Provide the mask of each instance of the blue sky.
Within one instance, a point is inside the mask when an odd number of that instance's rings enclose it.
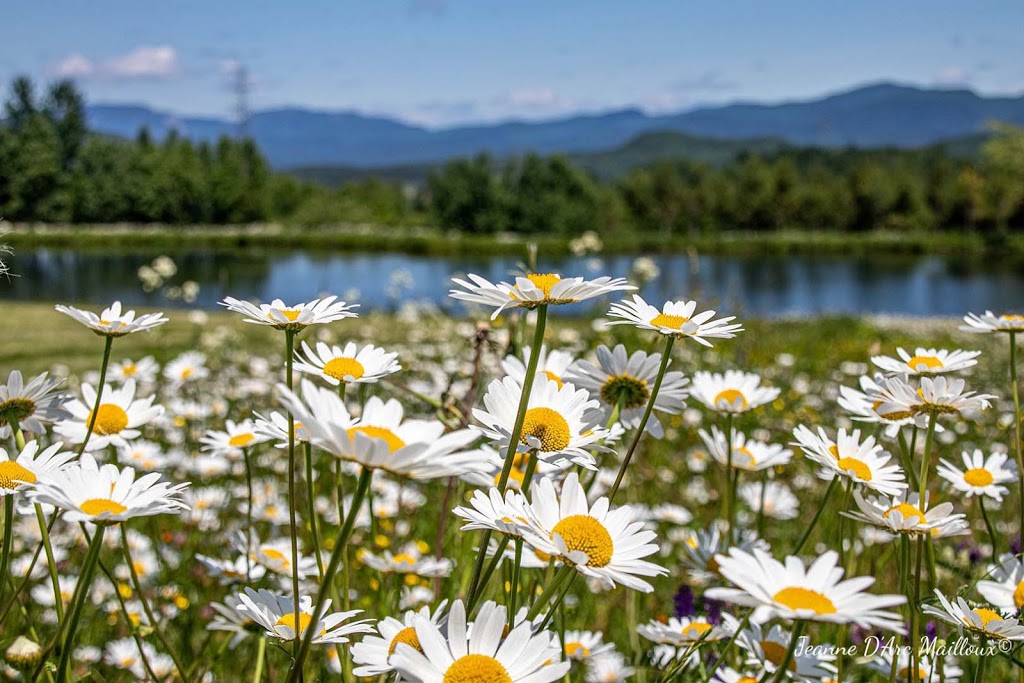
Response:
[[[774,101],[812,97],[869,82],[887,80],[933,87],[969,87],[985,94],[1019,94],[1024,91],[1024,5],[1020,0],[803,0],[315,0],[284,2],[213,0],[160,3],[118,0],[3,0],[0,82],[24,72],[41,81],[64,75],[75,77],[92,102],[140,103],[184,114],[232,115],[231,69],[244,63],[252,76],[252,109],[291,105],[389,115],[431,126],[514,118],[538,119],[631,106],[658,113],[739,100]]]

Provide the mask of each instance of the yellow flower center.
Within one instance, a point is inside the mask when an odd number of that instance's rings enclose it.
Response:
[[[130,377],[135,375],[138,369],[136,364],[130,362],[125,364],[122,368],[122,373],[126,376]]]
[[[887,519],[893,511],[899,511],[905,521],[915,516],[919,518],[916,524],[921,524],[925,522],[926,518],[924,513],[917,507],[909,503],[903,502],[886,510],[883,514],[883,518]]]
[[[682,629],[681,633],[685,638],[697,640],[706,632],[713,628],[710,624],[702,622],[693,622]]]
[[[282,314],[288,321],[292,322],[296,321],[299,315],[300,311],[292,309],[280,309],[278,312]]]
[[[359,361],[354,358],[346,357],[338,357],[332,359],[325,364],[323,368],[324,374],[340,381],[346,381],[346,378],[350,377],[356,380],[360,379],[365,373],[365,368]]]
[[[720,409],[734,407],[738,402],[740,409],[746,409],[748,405],[748,401],[742,392],[736,389],[729,388],[719,392],[714,398],[713,403],[715,407]]]
[[[760,642],[760,646],[765,654],[765,658],[777,668],[781,665],[785,657],[787,648],[783,644],[773,641],[765,640]],[[797,668],[795,657],[789,664],[788,669],[795,672]]]
[[[535,556],[542,562],[549,562],[553,556],[540,550],[535,549],[534,552]]]
[[[840,460],[840,457],[837,445],[833,444],[828,447],[828,451],[836,460]]]
[[[866,463],[859,459],[851,457],[838,459],[837,465],[842,471],[847,472],[852,471],[857,478],[863,481],[872,481],[872,474],[871,470]]]
[[[280,551],[271,547],[263,547],[258,550],[265,558],[273,561],[282,563],[287,566],[290,566],[290,562],[286,556]]]
[[[590,650],[583,643],[574,641],[566,644],[565,647],[565,654],[569,657],[590,657]]]
[[[230,438],[228,444],[232,447],[244,447],[250,444],[255,439],[255,435],[251,433],[242,433],[234,436]]]
[[[1001,620],[1004,618],[999,614],[991,609],[983,608],[977,608],[972,611],[981,619],[982,624],[982,628],[987,628],[989,623],[995,620]],[[967,619],[963,620],[970,625]]]
[[[502,664],[497,660],[489,656],[478,654],[468,654],[455,661],[445,673],[441,683],[512,683],[512,679]]]
[[[422,652],[422,648],[417,634],[414,627],[409,626],[405,628],[397,633],[390,644],[388,653],[389,657],[394,653],[398,645],[403,643],[410,646],[418,651]]]
[[[985,487],[992,484],[994,480],[993,476],[987,469],[981,468],[973,468],[968,470],[964,474],[964,480],[970,485],[976,487]]]
[[[525,415],[520,439],[523,444],[528,444],[527,437],[536,437],[541,443],[540,451],[549,452],[559,451],[569,446],[571,434],[568,423],[557,411],[546,407],[530,408]]]
[[[607,405],[617,405],[620,399],[622,400],[622,409],[628,409],[637,408],[646,405],[650,394],[645,380],[622,373],[623,374],[608,377],[600,389],[600,397]]]
[[[299,629],[296,633],[295,624],[295,615],[292,611],[283,615],[275,622],[275,626],[284,626],[290,628],[295,635],[303,634],[310,625],[312,621],[312,615],[300,612],[299,615]],[[325,635],[326,629],[322,629],[319,635]]]
[[[832,601],[822,593],[808,589],[794,586],[785,588],[777,592],[773,597],[774,601],[793,610],[810,610],[817,614],[832,614],[837,611]]]
[[[393,453],[399,449],[405,446],[405,442],[392,431],[388,428],[368,425],[351,428],[348,431],[349,438],[354,440],[357,433],[361,433],[370,438],[382,440],[388,445],[389,452]]]
[[[1024,607],[1024,580],[1017,585],[1014,591],[1013,596],[1014,603],[1017,609],[1019,610]]]
[[[685,323],[690,321],[690,319],[686,317],[659,313],[650,322],[651,326],[662,327],[676,330],[680,330]]]
[[[412,556],[408,554],[404,553],[400,553],[392,557],[394,562],[399,564],[414,565],[417,560]]]
[[[584,552],[588,557],[587,566],[596,567],[603,567],[609,564],[612,558],[614,550],[613,540],[605,527],[596,518],[586,515],[571,515],[558,522],[552,531],[552,537],[559,535],[568,550]]]
[[[193,368],[186,368],[181,371],[181,375],[180,375],[182,379],[186,379],[190,377],[191,376],[193,372]]]
[[[921,366],[924,366],[926,372],[937,368],[942,368],[943,364],[940,359],[934,356],[915,356],[907,361],[907,366],[913,371],[921,371]]]
[[[747,676],[738,679],[736,683],[758,683],[757,679]]]
[[[21,483],[35,483],[37,479],[33,473],[21,465],[14,461],[6,460],[8,461],[0,461],[0,488],[11,490],[16,490]]]
[[[110,499],[100,498],[90,499],[83,502],[80,506],[81,511],[91,516],[98,516],[104,513],[119,514],[124,513],[127,509],[127,507],[117,502]]]
[[[564,384],[560,377],[552,372],[547,370],[542,371],[549,381],[553,381],[557,384],[558,388],[562,388]]]
[[[1001,320],[1012,322],[1024,322],[1024,315],[1018,314],[1004,314],[1000,316]]]
[[[756,464],[756,459],[751,452],[746,446],[733,448],[733,454],[732,463],[733,467],[742,468],[753,468]]]
[[[552,288],[561,280],[561,276],[557,274],[531,274],[526,277],[534,286],[542,291],[545,297],[550,297]]]
[[[897,679],[900,680],[905,680],[910,673],[910,666],[906,667],[902,667],[898,672]],[[926,670],[920,667],[917,670],[917,680],[924,680],[928,678],[928,674]]]
[[[126,428],[128,424],[128,415],[119,405],[107,403],[108,404],[101,404],[95,414],[95,423],[93,429],[93,433],[103,436],[117,434]],[[93,412],[91,411],[86,421],[87,427],[93,418]]]

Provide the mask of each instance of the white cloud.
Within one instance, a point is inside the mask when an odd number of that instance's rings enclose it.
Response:
[[[181,73],[181,66],[175,49],[170,46],[139,46],[127,53],[109,58],[98,62],[77,53],[68,55],[51,70],[54,75],[60,77],[113,81],[122,80],[155,79],[164,79],[176,77]]]
[[[953,65],[942,68],[938,71],[935,78],[937,84],[947,86],[962,86],[969,85],[972,79],[971,73],[964,66]]]

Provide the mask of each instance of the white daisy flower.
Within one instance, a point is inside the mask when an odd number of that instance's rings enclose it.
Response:
[[[720,667],[716,672],[714,677],[710,683],[758,683],[761,675],[757,672],[744,672],[738,671],[729,667]]]
[[[243,555],[238,557],[234,560],[222,560],[198,553],[194,556],[203,566],[211,578],[217,578],[222,585],[228,585],[260,580],[266,573],[265,567],[250,560]]]
[[[628,356],[625,346],[620,344],[612,350],[602,344],[596,351],[599,367],[583,360],[576,361],[567,371],[566,380],[581,388],[588,390],[592,396],[600,399],[599,422],[605,424],[621,400],[619,420],[623,425],[632,428],[638,427],[648,402],[659,371],[662,355],[658,353],[649,354],[641,349]],[[654,410],[672,414],[680,414],[685,406],[687,379],[678,371],[666,372],[655,401]],[[646,428],[655,438],[662,438],[663,431],[659,421],[652,413]]]
[[[200,440],[203,445],[202,450],[215,454],[225,456],[231,459],[239,459],[242,455],[242,449],[267,441],[269,437],[265,434],[258,431],[257,426],[252,420],[247,419],[237,423],[226,419],[224,431],[208,430]]]
[[[454,564],[451,560],[444,558],[439,559],[429,556],[425,556],[420,552],[415,543],[407,543],[397,554],[385,549],[379,556],[365,549],[360,549],[356,555],[357,559],[370,568],[382,573],[390,573],[407,574],[425,577],[435,577],[446,576],[450,574]]]
[[[152,471],[163,469],[169,462],[168,456],[164,454],[159,444],[141,439],[136,439],[123,446],[118,447],[118,458],[117,462],[122,463],[143,471]]]
[[[135,470],[128,467],[119,470],[113,463],[99,466],[90,453],[84,453],[78,463],[58,471],[50,471],[46,477],[38,481],[29,493],[32,502],[52,505],[65,511],[64,518],[71,522],[88,522],[96,524],[113,524],[137,517],[164,514],[175,514],[188,508],[179,498],[189,483],[173,484],[159,481],[161,474],[151,473],[135,480]]]
[[[989,399],[996,398],[992,395],[965,391],[965,380],[958,378],[949,378],[939,375],[934,377],[921,377],[919,388],[915,388],[902,376],[898,376],[882,379],[880,383],[881,392],[871,398],[878,406],[875,411],[883,416],[896,415],[958,415],[964,412],[977,412],[990,406]]]
[[[445,433],[445,426],[437,420],[403,420],[403,407],[395,398],[385,402],[375,395],[367,401],[359,419],[352,418],[337,392],[317,387],[308,380],[302,380],[302,401],[282,384],[278,386],[282,403],[310,433],[314,444],[341,459],[358,463],[368,468],[388,471],[398,476],[413,479],[430,479],[455,476],[471,471],[483,471],[487,463],[480,462],[475,451],[464,450],[479,437],[477,430],[465,429]]]
[[[717,556],[720,574],[737,588],[711,588],[704,594],[710,598],[751,607],[766,607],[770,616],[791,620],[805,620],[838,623],[852,623],[866,629],[875,628],[904,632],[902,616],[885,609],[907,602],[903,595],[873,595],[863,591],[875,582],[874,577],[859,577],[841,581],[843,570],[837,567],[838,553],[827,551],[806,568],[800,558],[788,556],[784,565],[763,551],[755,549],[753,555],[733,547],[728,554]]]
[[[840,429],[835,440],[830,439],[824,429],[819,427],[817,435],[801,424],[793,430],[796,443],[810,459],[822,466],[817,475],[828,482],[836,476],[844,477],[884,495],[895,496],[906,490],[907,485],[904,473],[896,463],[890,463],[892,458],[875,440],[873,436],[868,436],[862,441],[859,429],[847,434],[846,429]]]
[[[219,303],[232,311],[243,315],[246,322],[274,327],[275,329],[297,331],[314,324],[323,324],[357,316],[350,310],[359,304],[351,305],[343,301],[338,301],[336,295],[288,306],[281,299],[275,299],[269,304],[257,304],[228,297]]]
[[[159,405],[153,406],[154,396],[135,399],[136,384],[130,379],[122,387],[116,388],[106,384],[103,393],[102,401],[97,408],[91,436],[88,431],[97,397],[96,391],[90,384],[82,384],[81,389],[82,399],[69,402],[66,406],[73,418],[56,424],[54,431],[73,444],[80,444],[88,438],[87,451],[99,450],[111,444],[120,447],[126,446],[129,441],[139,437],[141,433],[138,428],[154,420],[163,414],[164,408]]]
[[[933,616],[946,623],[956,626],[960,635],[966,630],[974,634],[995,640],[1024,641],[1024,626],[1015,618],[1009,617],[990,607],[972,607],[961,597],[957,597],[956,602],[951,602],[936,588],[935,593],[939,600],[941,606],[924,605],[923,610],[924,614]]]
[[[769,481],[764,486],[759,482],[745,484],[739,488],[738,493],[750,510],[756,512],[760,510],[763,500],[763,513],[765,517],[773,519],[784,520],[794,519],[798,516],[799,502],[797,498],[788,487],[781,483],[774,481]]]
[[[635,668],[627,665],[625,658],[621,653],[612,651],[595,656],[589,660],[585,678],[586,683],[623,683],[637,672]]]
[[[1024,607],[1024,561],[1011,554],[1004,554],[1000,556],[998,565],[990,566],[986,574],[987,578],[978,582],[976,586],[979,593],[991,604],[1001,611],[1008,613],[1016,613]]]
[[[303,340],[300,351],[296,352],[294,370],[320,377],[335,387],[342,383],[374,383],[386,376],[397,372],[402,369],[397,360],[398,353],[388,352],[371,344],[360,348],[354,342],[348,342],[344,348],[337,346],[330,346],[322,342],[317,342],[315,350]]]
[[[556,382],[560,388],[565,380],[566,372],[575,360],[572,354],[561,350],[548,350],[547,345],[542,345],[537,367],[537,377],[543,375],[547,380]],[[526,346],[522,348],[523,360],[513,355],[506,356],[502,361],[501,365],[506,375],[513,378],[521,386],[525,380],[527,365],[531,357],[531,347]]]
[[[465,609],[461,600],[452,605],[448,618],[446,636],[431,619],[415,616],[413,624],[421,650],[403,642],[398,644],[390,662],[403,679],[418,683],[438,683],[498,681],[505,683],[551,683],[563,677],[569,670],[571,662],[559,662],[559,650],[551,634],[545,631],[533,633],[533,625],[526,621],[506,632],[509,626],[505,608],[488,601],[482,606],[475,621],[467,627]]]
[[[54,423],[69,418],[70,414],[62,406],[70,397],[64,393],[57,393],[56,389],[65,380],[54,378],[48,378],[48,372],[37,375],[26,384],[20,371],[12,370],[5,384],[0,384],[0,440],[11,437],[11,424],[15,422],[23,433],[45,434],[45,423]]]
[[[497,488],[492,488],[486,493],[476,490],[468,502],[471,507],[456,506],[452,513],[468,522],[460,528],[464,531],[490,529],[518,538],[522,536],[523,525],[527,524],[526,509],[527,503],[524,496],[508,488],[503,495]]]
[[[911,668],[913,664],[910,654],[901,648],[896,648],[896,681],[914,680],[928,682],[959,683],[964,672],[957,664],[956,658],[952,655],[946,655],[941,662],[934,660],[929,654],[919,653],[917,676],[913,676]],[[892,654],[882,651],[877,658],[873,658],[868,662],[867,667],[878,675],[888,677],[892,671]]]
[[[1018,314],[1009,314],[995,315],[992,311],[986,310],[984,315],[969,313],[963,318],[966,325],[960,327],[960,331],[980,333],[1007,332],[1024,332],[1024,315]]]
[[[594,470],[594,458],[585,448],[589,446],[594,447],[607,435],[607,431],[588,422],[585,414],[598,407],[598,401],[590,399],[588,392],[568,384],[561,386],[551,381],[536,381],[532,388],[517,450],[522,452],[535,451],[540,459],[555,462],[566,460]],[[484,397],[485,410],[473,409],[474,417],[485,426],[481,430],[499,448],[507,447],[515,424],[523,389],[512,377],[491,381]]]
[[[274,446],[279,449],[289,448],[289,421],[287,416],[274,410],[266,417],[259,413],[254,411],[255,419],[255,434],[268,440],[274,442]],[[294,421],[294,438],[297,443],[305,443],[312,441],[312,434],[308,428],[299,421]]]
[[[623,278],[600,277],[589,281],[581,277],[563,278],[560,274],[548,273],[544,274],[531,274],[515,278],[515,283],[501,282],[495,284],[475,274],[468,274],[468,281],[457,278],[451,279],[464,290],[451,290],[449,294],[452,298],[496,308],[490,319],[496,318],[506,307],[533,309],[540,305],[561,305],[574,303],[614,292],[637,289]]]
[[[628,505],[609,510],[609,500],[603,496],[590,506],[576,471],[566,478],[559,496],[550,480],[541,480],[532,490],[532,501],[525,506],[529,523],[524,532],[524,539],[533,547],[549,555],[557,556],[584,575],[612,586],[619,584],[644,592],[652,592],[653,586],[639,578],[664,575],[668,570],[641,559],[658,551],[658,546],[649,542],[656,537],[654,531],[644,530],[644,522],[633,522],[633,513]]]
[[[860,512],[842,512],[848,517],[874,526],[892,533],[903,533],[911,535],[930,535],[934,538],[969,534],[969,527],[963,513],[951,514],[954,506],[949,502],[931,506],[926,496],[924,508],[919,505],[919,493],[908,492],[899,497],[878,497],[872,496],[866,499],[862,496],[860,491],[854,491],[854,500]]]
[[[27,442],[15,459],[11,459],[6,449],[0,446],[0,498],[20,492],[66,467],[69,462],[78,456],[73,452],[61,452],[62,443],[53,444],[40,453],[38,441],[32,440]]]
[[[1008,454],[993,452],[986,458],[980,449],[975,449],[972,454],[966,451],[962,452],[963,469],[945,459],[941,459],[936,471],[938,475],[950,483],[957,490],[964,493],[968,499],[973,496],[987,496],[997,501],[1001,501],[1004,494],[1008,493],[1008,488],[1002,484],[1015,481],[1017,475],[1014,464],[1008,460]]]
[[[681,526],[689,524],[692,520],[693,516],[687,509],[682,506],[668,503],[663,503],[653,507],[650,512],[650,519],[675,525]]]
[[[251,550],[250,559],[276,574],[291,578],[294,556],[291,549],[290,539],[286,538],[262,541],[253,534],[252,538],[247,548],[244,532],[239,532],[230,539],[236,551],[244,555]],[[300,549],[297,564],[297,572],[300,579],[317,574],[318,569],[315,557],[303,555]]]
[[[718,557],[732,547],[749,552],[755,549],[767,551],[769,547],[768,543],[759,537],[751,530],[739,530],[738,538],[735,544],[732,543],[720,524],[712,524],[709,528],[690,533],[682,545],[684,552],[682,562],[689,567],[691,575],[696,582],[703,583],[720,577],[719,572]]]
[[[404,643],[416,650],[422,652],[414,623],[417,617],[427,620],[435,625],[439,622],[447,604],[445,599],[432,614],[430,607],[425,605],[417,611],[411,610],[405,612],[400,619],[388,616],[375,624],[376,634],[367,635],[359,642],[352,646],[351,652],[354,663],[360,665],[352,671],[357,677],[371,677],[390,673],[394,670],[390,663],[393,654],[400,643]]]
[[[598,657],[615,649],[613,643],[603,643],[603,632],[595,632],[579,630],[567,630],[564,634],[565,644],[563,648],[566,658],[577,661],[591,661],[593,657]],[[560,645],[561,639],[556,635],[555,643]]]
[[[316,635],[311,640],[311,644],[339,644],[349,642],[349,635],[373,632],[368,619],[346,623],[351,618],[363,610],[329,613],[331,601],[325,600],[323,616],[312,626],[313,606],[311,596],[302,596],[299,600],[298,629],[295,623],[295,603],[290,597],[275,594],[265,589],[255,590],[246,587],[245,592],[237,595],[239,602],[235,609],[255,622],[266,630],[266,635],[286,641],[302,638],[307,630],[312,627]]]
[[[98,335],[102,336],[117,337],[140,331],[149,330],[169,321],[161,312],[136,316],[135,311],[131,310],[122,312],[121,303],[117,300],[109,307],[103,310],[99,316],[91,312],[78,309],[74,307],[61,305],[55,306],[55,310],[65,314],[94,331]]]
[[[631,301],[627,300],[611,305],[609,316],[623,319],[608,322],[607,325],[631,324],[641,329],[656,331],[663,335],[675,337],[676,339],[691,338],[704,346],[712,347],[707,338],[734,338],[736,332],[742,331],[741,324],[730,324],[734,316],[712,320],[715,314],[714,309],[695,314],[697,301],[667,301],[661,310],[649,304],[636,294]]]
[[[694,374],[690,391],[690,395],[712,410],[729,413],[742,413],[773,401],[780,395],[780,389],[760,386],[761,378],[756,374],[730,370],[723,374],[700,371]]]
[[[758,669],[760,674],[753,679],[758,680],[766,673],[772,674],[781,666],[791,642],[792,634],[778,625],[774,625],[770,629],[751,620],[746,628],[738,634],[736,644],[749,654],[744,663],[745,667]],[[835,655],[816,651],[812,653],[795,651],[789,665],[790,673],[798,680],[817,680],[834,676],[837,670],[831,663],[835,661]]]
[[[731,466],[736,469],[753,472],[786,465],[792,459],[792,451],[776,444],[768,444],[752,439],[734,428],[732,432],[731,448],[732,452]],[[701,428],[698,433],[713,458],[722,465],[729,465],[729,445],[724,432],[716,426],[712,426],[711,434]]]
[[[151,355],[136,361],[128,359],[112,363],[108,370],[107,377],[112,383],[123,383],[129,380],[134,380],[139,384],[150,384],[155,382],[160,366]]]
[[[186,383],[207,378],[210,373],[206,365],[207,355],[197,351],[188,351],[181,354],[166,364],[163,373],[164,378],[169,382],[171,386],[178,387]]]
[[[735,632],[738,623],[729,615],[723,615],[723,621],[718,624],[713,624],[703,617],[671,617],[664,623],[654,620],[636,627],[637,633],[646,639],[657,644],[668,644],[676,647],[691,646],[699,642],[710,643],[730,638]]]
[[[887,437],[894,438],[903,426],[912,424],[922,428],[927,426],[928,419],[926,415],[918,415],[906,408],[894,409],[881,397],[883,389],[879,383],[884,378],[880,375],[873,379],[867,375],[859,378],[860,390],[849,387],[840,387],[839,405],[852,414],[855,421],[876,423],[886,425],[885,433]],[[941,424],[935,424],[936,433],[942,432],[943,428]],[[891,412],[881,413],[882,408]]]
[[[248,612],[237,610],[241,602],[235,595],[227,595],[223,604],[214,602],[208,605],[216,613],[206,627],[208,630],[232,633],[232,638],[229,642],[228,647],[233,650],[243,640],[252,635],[258,628],[255,622]]]
[[[901,347],[897,347],[897,352],[899,359],[882,355],[872,357],[872,362],[884,371],[894,374],[929,375],[958,372],[977,364],[976,358],[980,355],[981,351],[966,351],[958,349],[952,351],[941,349],[917,347],[912,355]]]

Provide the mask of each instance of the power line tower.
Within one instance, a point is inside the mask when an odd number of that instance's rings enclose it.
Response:
[[[234,88],[236,96],[236,115],[237,137],[243,139],[249,136],[249,121],[250,117],[249,104],[249,96],[250,82],[247,68],[241,64],[237,64],[235,71],[235,79]]]

